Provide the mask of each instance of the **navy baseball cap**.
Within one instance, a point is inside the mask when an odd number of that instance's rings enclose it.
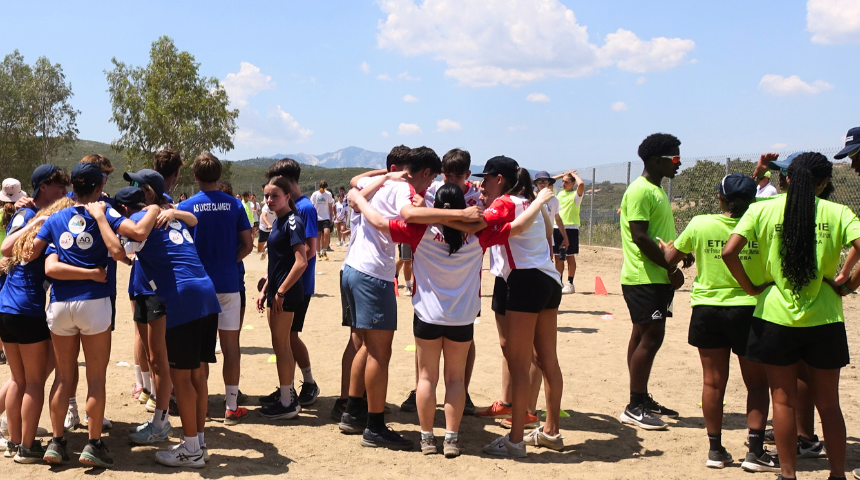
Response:
[[[35,169],[31,177],[31,185],[33,189],[33,198],[36,198],[40,190],[40,186],[48,180],[52,176],[61,169],[55,165],[49,164],[43,164]]]
[[[102,184],[104,178],[99,167],[92,163],[77,163],[74,167],[71,173],[71,178],[73,181],[77,179],[83,180],[84,185],[93,187]]]
[[[717,187],[721,195],[727,198],[738,196],[750,198],[755,198],[757,189],[755,181],[749,176],[739,173],[734,173],[724,177]]]
[[[544,171],[539,171],[534,175],[534,180],[535,182],[540,179],[548,180],[549,184],[552,185],[556,182],[556,179],[551,177],[548,172]]]
[[[516,184],[517,173],[519,166],[517,162],[513,159],[505,156],[497,156],[490,159],[486,162],[482,173],[474,174],[474,176],[479,177],[501,175],[512,184]]]
[[[146,198],[144,192],[139,187],[133,186],[127,186],[120,189],[114,196],[114,204],[129,205],[146,204]]]
[[[156,195],[160,196],[165,194],[166,190],[166,185],[161,174],[151,169],[144,169],[137,172],[128,172],[124,173],[123,178],[134,186],[147,185],[152,188]]]
[[[793,161],[797,157],[806,152],[796,152],[791,154],[782,160],[778,160],[769,162],[768,167],[773,170],[785,171]]]
[[[860,150],[860,127],[856,127],[849,130],[846,135],[844,148],[833,157],[836,159],[841,159],[853,154]]]

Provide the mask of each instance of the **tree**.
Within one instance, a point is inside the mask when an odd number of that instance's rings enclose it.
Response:
[[[163,148],[176,149],[187,163],[203,151],[221,150],[225,152],[232,149],[239,109],[230,110],[228,96],[216,78],[199,76],[199,65],[188,51],[179,51],[170,37],[164,36],[153,42],[150,52],[150,63],[145,67],[131,67],[113,57],[114,70],[106,72],[113,113],[111,121],[120,129],[121,137],[111,145],[124,153],[129,169],[151,166],[154,153]],[[182,170],[178,184],[189,185],[193,179],[187,168]]]
[[[64,73],[60,64],[53,64],[45,57],[40,57],[37,61],[33,70],[34,104],[36,131],[40,139],[41,164],[47,163],[47,158],[55,153],[61,148],[69,148],[77,139],[76,117],[81,112],[74,109],[68,102],[72,95],[71,84],[66,85]]]

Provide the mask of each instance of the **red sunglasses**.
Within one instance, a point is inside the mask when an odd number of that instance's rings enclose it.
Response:
[[[680,155],[674,155],[676,156],[668,155],[663,155],[665,156],[660,156],[660,158],[670,159],[674,164],[678,164],[682,161]]]

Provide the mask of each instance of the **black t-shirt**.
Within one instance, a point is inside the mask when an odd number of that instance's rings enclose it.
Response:
[[[304,245],[305,239],[305,226],[301,218],[293,212],[276,219],[267,242],[268,252],[268,276],[269,280],[267,293],[267,298],[272,302],[275,298],[279,287],[284,282],[295,262],[295,254],[293,249],[294,245]],[[302,279],[300,277],[284,296],[284,303],[290,304],[303,302],[304,297],[304,291]]]

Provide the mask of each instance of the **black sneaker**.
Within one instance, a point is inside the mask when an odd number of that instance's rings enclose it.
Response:
[[[10,440],[7,440],[6,449],[4,453],[4,457],[8,458],[12,458],[16,455],[18,451],[19,445]]]
[[[797,459],[806,458],[818,458],[825,457],[827,454],[825,447],[824,442],[820,441],[817,435],[814,435],[812,439],[807,439],[801,436],[798,436],[797,449]]]
[[[360,444],[365,447],[376,448],[385,448],[395,450],[411,450],[414,445],[412,441],[405,438],[391,429],[390,427],[386,427],[386,429],[379,433],[374,433],[367,429],[364,430]]]
[[[339,398],[335,400],[330,414],[332,419],[338,422],[340,422],[343,414],[346,408],[347,399],[341,399]]]
[[[666,423],[652,414],[650,410],[643,405],[639,405],[633,408],[628,405],[618,419],[623,423],[626,424],[634,425],[647,430],[662,430],[667,428]]]
[[[277,402],[279,402],[280,398],[280,388],[276,388],[275,391],[268,395],[259,397],[258,401],[259,401],[260,405],[271,405]]]
[[[764,443],[767,444],[775,444],[775,437],[774,430],[772,429],[766,429],[764,435]]]
[[[114,467],[114,460],[110,457],[108,447],[102,442],[100,447],[97,447],[90,443],[87,443],[79,459],[79,462],[85,465],[100,468],[108,469]]]
[[[344,412],[341,417],[339,427],[340,432],[346,434],[359,434],[364,432],[367,422],[367,415],[366,411],[364,411],[355,417],[347,412]]]
[[[4,351],[1,348],[0,351],[0,365],[6,365],[7,363],[7,358]]]
[[[756,456],[756,454],[752,452],[747,453],[741,467],[743,470],[751,472],[771,472],[778,473],[781,471],[779,461],[777,456],[771,454],[769,451],[765,449],[761,456]]]
[[[645,406],[646,409],[650,410],[653,415],[665,417],[676,418],[679,416],[678,412],[661,405],[653,399],[652,395],[648,394],[646,399]]]
[[[62,439],[62,441],[58,441],[51,439],[45,452],[43,458],[47,463],[57,465],[65,465],[69,463],[70,459],[68,455],[66,447],[67,443],[66,439]]]
[[[301,410],[301,406],[297,402],[294,397],[289,406],[283,406],[282,402],[278,401],[270,405],[263,406],[260,410],[261,415],[267,418],[274,419],[291,419],[296,417]]]
[[[400,409],[403,412],[417,412],[416,394],[416,390],[412,390],[409,395],[407,399],[401,404]]]
[[[237,405],[240,406],[245,406],[249,403],[250,399],[250,397],[246,394],[245,394],[240,390],[238,391],[237,400]]]
[[[308,406],[313,404],[316,400],[320,393],[320,389],[316,383],[304,383],[303,381],[301,388],[301,392],[298,397],[298,401],[301,406]]]
[[[174,416],[179,416],[179,412],[177,402],[176,404],[176,399],[174,395],[171,395],[169,402],[169,406],[168,411],[169,415]]]
[[[731,454],[726,451],[725,448],[718,450],[709,450],[708,455],[708,459],[705,465],[710,468],[716,468],[720,469],[732,463],[733,461]]]
[[[34,440],[34,441],[29,449],[21,445],[19,445],[17,454],[15,455],[14,460],[17,463],[26,464],[41,463],[45,454],[45,450],[40,440]]]
[[[477,409],[473,403],[468,393],[466,393],[466,397],[463,415],[467,415],[472,416],[476,415]]]

